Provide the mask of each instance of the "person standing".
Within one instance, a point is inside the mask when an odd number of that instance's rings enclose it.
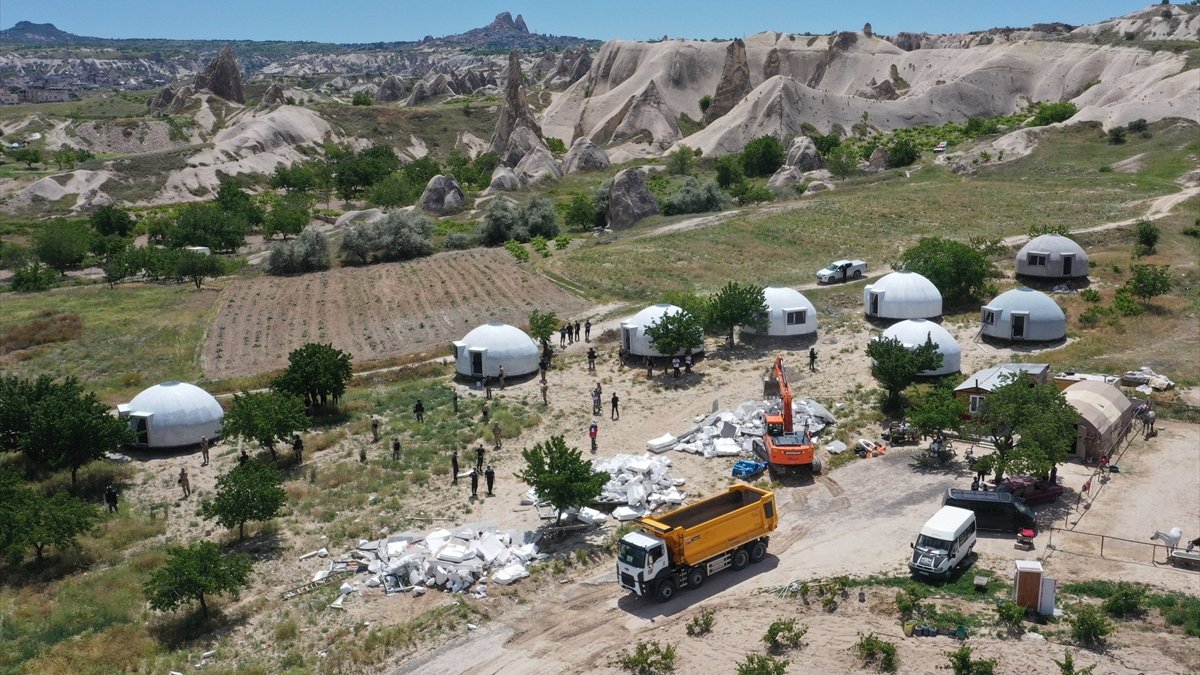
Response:
[[[503,365],[499,365],[498,374],[499,385],[501,389],[505,389],[505,376],[504,369]]]
[[[591,395],[592,397],[592,403],[593,415],[595,416],[600,414],[601,404],[601,396],[597,390],[593,390]]]
[[[484,447],[481,442],[476,449],[476,457],[477,459],[475,467],[476,471],[481,471],[484,465],[485,451]]]
[[[414,414],[418,423],[423,423],[425,410],[422,400],[418,398],[415,403],[413,409]]]
[[[543,378],[541,385],[541,392],[543,400],[543,404],[548,406],[548,385]]]
[[[581,340],[581,326],[580,322],[576,321],[574,325],[574,338],[577,342]]]
[[[474,469],[470,472],[471,484],[471,495],[472,499],[477,498],[477,494],[479,479],[479,470]]]
[[[689,349],[689,352],[685,354],[684,360],[685,374],[692,374],[693,357]]]
[[[239,465],[243,465],[249,461],[249,456],[244,448],[240,452],[238,460],[239,461]]]
[[[560,348],[565,348],[566,344],[566,327],[564,326],[560,328]]]
[[[610,403],[611,403],[611,407],[610,416],[611,420],[619,420],[619,398],[615,391],[612,395]]]
[[[459,395],[456,389],[452,391],[452,400],[453,410],[456,415],[459,411]]]
[[[589,317],[584,324],[584,336],[586,341],[590,342],[590,333],[592,325]]]
[[[817,354],[815,347],[810,347],[809,354],[809,370],[812,372],[816,372],[816,368]]]
[[[493,433],[494,445],[496,449],[500,449],[502,446],[502,432],[501,427],[498,421],[493,423],[492,432]]]
[[[118,511],[118,493],[115,487],[111,484],[106,487],[104,494],[104,499],[110,514]]]
[[[587,354],[588,370],[594,372],[595,368],[597,355],[594,347],[589,347]]]
[[[452,485],[457,485],[460,471],[458,452],[457,448],[452,449],[451,463]]]
[[[397,462],[400,460],[401,452],[401,447],[400,442],[398,437],[394,437],[392,445],[392,457],[393,461]]]
[[[596,454],[598,449],[597,445],[598,427],[597,421],[593,420],[589,428],[588,434],[591,442],[591,453]]]
[[[191,492],[189,478],[185,467],[181,467],[177,483],[181,488],[185,499],[190,496]]]
[[[377,416],[372,415],[371,422],[371,428],[373,436],[373,442],[379,442],[379,420]],[[418,416],[418,420],[420,419]]]
[[[489,409],[488,405],[485,401],[482,407],[482,413],[481,411],[482,420],[485,425],[489,419]]]
[[[486,496],[494,496],[494,489],[495,473],[491,465],[489,464],[484,473],[486,484]]]
[[[302,440],[298,434],[295,434],[293,442],[293,451],[296,464],[302,464],[303,443]]]
[[[672,358],[673,375],[676,379],[680,377],[680,360],[678,356]]]
[[[206,466],[209,465],[209,444],[206,436],[202,436],[200,443],[200,447],[202,455],[202,466]]]

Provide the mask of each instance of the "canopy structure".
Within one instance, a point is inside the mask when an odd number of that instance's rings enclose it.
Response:
[[[864,313],[869,317],[888,319],[933,319],[942,315],[942,296],[936,287],[929,279],[915,272],[902,270],[888,274],[863,289]]]
[[[1118,443],[1123,439],[1130,429],[1134,413],[1134,405],[1115,385],[1093,380],[1083,380],[1067,387],[1063,392],[1068,403],[1080,413],[1077,427],[1076,452],[1079,457],[1097,457],[1111,453]]]
[[[882,338],[898,339],[907,348],[912,350],[932,340],[943,358],[942,365],[938,368],[920,373],[921,376],[938,376],[958,372],[961,365],[961,349],[954,337],[940,325],[924,319],[911,319],[896,323],[884,331]]]
[[[754,335],[779,336],[791,336],[812,334],[817,331],[816,307],[801,293],[791,288],[781,287],[769,287],[764,289],[764,299],[767,306],[767,324],[765,332],[760,332],[752,327],[742,327],[743,332]]]
[[[999,339],[1017,341],[1051,341],[1063,339],[1066,335],[1066,318],[1064,312],[1052,298],[1044,293],[1023,287],[1002,293],[981,308],[982,335]]]
[[[682,308],[666,303],[661,303],[647,307],[621,323],[621,344],[626,354],[632,356],[647,356],[654,357],[683,355],[686,350],[682,350],[677,354],[664,354],[655,349],[652,340],[645,334],[645,329],[653,325],[665,315],[685,312]],[[703,342],[701,341],[692,347],[692,352],[697,354],[703,351]]]
[[[1078,243],[1067,237],[1054,234],[1046,234],[1033,238],[1020,249],[1015,260],[1015,270],[1017,275],[1050,279],[1065,279],[1087,277],[1089,262],[1087,254]]]
[[[215,398],[201,388],[188,383],[173,381],[152,386],[142,391],[127,404],[118,405],[119,416],[126,420],[136,435],[135,445],[140,447],[159,448],[169,448],[196,445],[205,437],[211,442],[221,434],[223,415],[223,410]]]
[[[475,328],[458,341],[454,341],[451,346],[455,357],[457,373],[464,376],[480,378],[497,377],[502,366],[506,377],[522,376],[538,371],[540,352],[537,343],[523,331],[513,326],[499,322],[491,322]]]

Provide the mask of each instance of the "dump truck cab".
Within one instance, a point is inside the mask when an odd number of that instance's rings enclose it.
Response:
[[[626,534],[620,541],[618,547],[618,569],[621,586],[642,596],[653,595],[652,587],[670,564],[668,553],[664,541],[636,531]]]

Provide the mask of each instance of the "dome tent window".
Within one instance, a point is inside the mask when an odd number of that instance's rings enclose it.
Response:
[[[983,311],[981,320],[983,324],[988,325],[994,325],[995,321],[995,312],[988,309],[984,309]]]
[[[786,323],[788,326],[801,325],[806,322],[807,312],[804,310],[790,310],[785,313],[787,318]]]
[[[1027,257],[1028,265],[1036,267],[1045,267],[1047,263],[1047,254],[1043,253],[1029,253]]]
[[[749,335],[763,335],[773,337],[781,337],[811,335],[817,332],[817,321],[815,307],[802,293],[791,288],[783,287],[768,287],[763,289],[763,297],[768,311],[763,313],[764,325],[759,327],[743,326],[742,333]]]

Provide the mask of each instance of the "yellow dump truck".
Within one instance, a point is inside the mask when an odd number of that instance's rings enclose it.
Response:
[[[750,563],[761,561],[766,555],[770,532],[775,531],[778,521],[774,493],[747,485],[734,485],[724,493],[681,508],[657,517],[643,517],[634,522],[642,529],[626,534],[619,542],[617,568],[620,585],[642,597],[652,597],[663,603],[670,600],[679,588],[698,588],[709,575],[731,567],[739,571]]]

